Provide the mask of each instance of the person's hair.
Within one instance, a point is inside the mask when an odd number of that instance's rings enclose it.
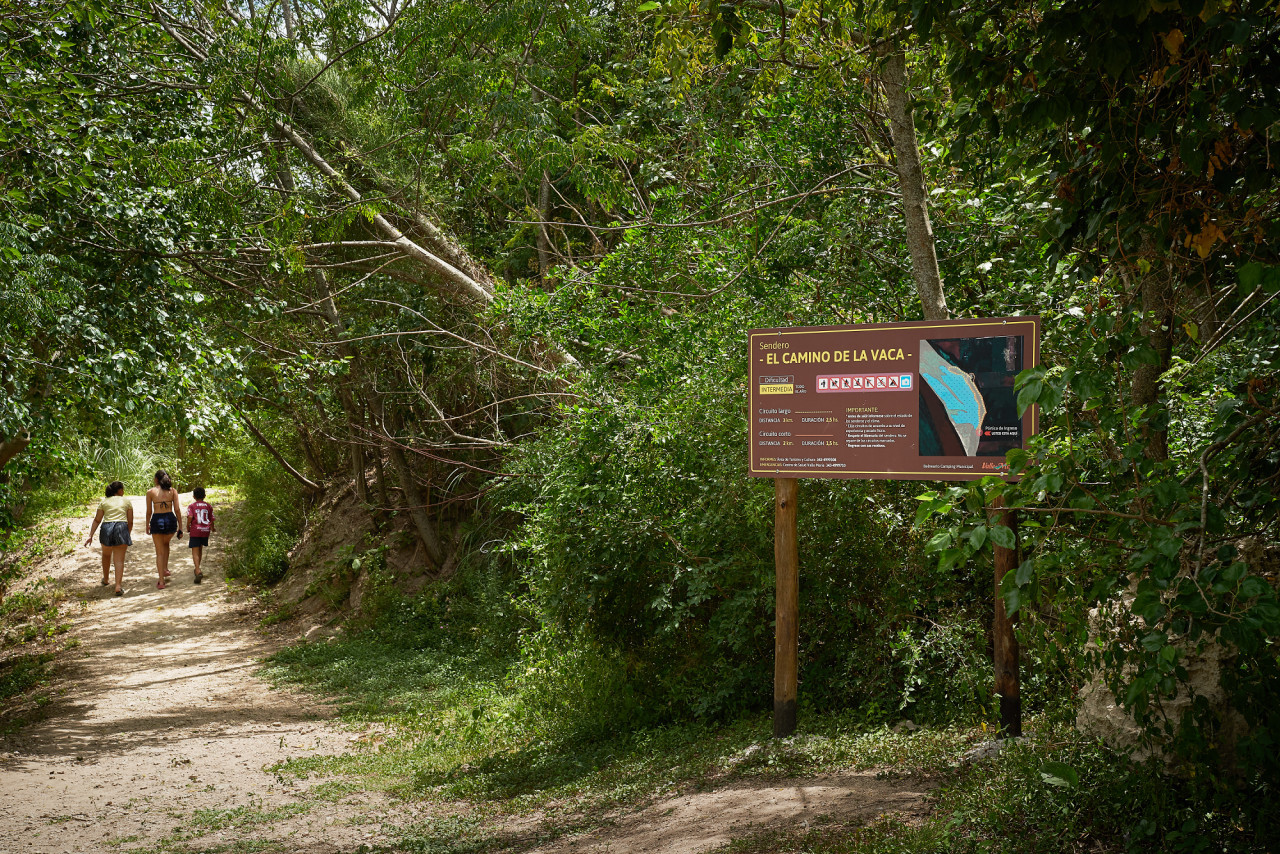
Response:
[[[114,481],[107,485],[105,493],[106,497],[111,497],[122,493],[124,489],[124,483],[120,481]]]
[[[203,501],[206,495],[205,489],[202,487],[195,487],[192,492],[194,498],[199,501]]]
[[[170,477],[167,472],[163,470],[158,470],[155,475],[155,482],[161,489],[167,491],[172,489],[172,482]]]

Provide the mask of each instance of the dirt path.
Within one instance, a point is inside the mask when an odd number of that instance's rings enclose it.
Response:
[[[376,828],[358,823],[386,807],[365,793],[354,798],[322,797],[315,785],[283,783],[265,769],[283,759],[311,753],[342,754],[361,736],[327,721],[325,707],[302,695],[274,690],[253,675],[259,660],[280,645],[257,630],[257,621],[229,595],[222,568],[224,538],[215,537],[204,564],[205,582],[196,587],[187,542],[173,540],[172,581],[164,591],[155,589],[154,547],[143,531],[142,498],[136,498],[135,535],[125,568],[125,598],[111,597],[112,587],[100,587],[100,551],[82,546],[90,520],[68,520],[78,539],[75,551],[40,569],[63,582],[71,598],[88,599],[88,609],[74,621],[80,644],[60,669],[53,700],[41,719],[0,742],[0,852],[117,851],[152,847],[215,850],[239,840],[278,841],[282,851],[338,852],[385,841]]]
[[[733,841],[763,830],[805,827],[823,822],[856,823],[892,813],[908,820],[923,814],[923,797],[932,786],[920,780],[890,781],[881,779],[873,772],[850,772],[768,783],[741,783],[709,791],[688,793],[664,799],[636,813],[625,813],[600,831],[559,841],[551,846],[537,849],[529,854],[702,854],[724,847]]]

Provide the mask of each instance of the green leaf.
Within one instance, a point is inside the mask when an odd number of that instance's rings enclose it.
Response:
[[[1079,774],[1075,769],[1065,763],[1054,761],[1044,762],[1040,769],[1041,779],[1045,784],[1065,788],[1075,788],[1079,783]]]
[[[1042,381],[1037,379],[1029,382],[1020,389],[1017,396],[1017,406],[1019,415],[1024,414],[1028,407],[1036,402],[1043,390],[1044,386]]]
[[[642,13],[652,11],[660,8],[660,2],[646,2],[639,5],[636,9],[637,12]]]
[[[975,551],[980,550],[987,540],[988,529],[986,525],[978,525],[969,535],[970,542]]]
[[[1261,281],[1265,271],[1265,266],[1256,261],[1253,261],[1241,266],[1238,271],[1238,278],[1242,288],[1246,291],[1252,291]]]
[[[995,545],[1008,549],[1015,549],[1017,542],[1015,532],[1009,527],[1002,525],[995,525],[989,529],[990,538]]]
[[[1264,580],[1254,575],[1248,575],[1240,585],[1239,594],[1240,598],[1252,598],[1260,596],[1267,592],[1268,586]]]
[[[1015,573],[1015,583],[1020,587],[1024,586],[1030,582],[1034,574],[1034,559],[1029,558],[1020,564]]]
[[[1011,586],[1003,593],[1006,609],[1006,614],[1011,617],[1017,613],[1020,608],[1021,602],[1021,592],[1017,586]]]

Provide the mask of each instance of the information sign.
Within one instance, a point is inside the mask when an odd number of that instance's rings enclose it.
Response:
[[[1039,317],[997,318],[750,330],[750,472],[751,476],[934,480],[971,480],[1007,472],[1006,451],[1022,447],[1038,427],[1035,407],[1018,417],[1014,385],[1018,372],[1039,363]]]

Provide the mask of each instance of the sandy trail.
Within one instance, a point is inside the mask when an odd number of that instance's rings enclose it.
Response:
[[[78,539],[74,553],[53,559],[39,571],[61,580],[71,597],[88,600],[87,610],[73,617],[80,647],[66,656],[42,718],[0,741],[0,852],[119,851],[163,842],[174,847],[215,848],[245,839],[278,841],[280,850],[334,852],[385,842],[380,833],[358,823],[363,814],[379,815],[386,805],[367,793],[345,799],[320,798],[304,783],[283,782],[264,769],[291,756],[346,753],[361,735],[326,721],[327,708],[307,696],[273,689],[253,674],[260,659],[281,645],[258,630],[256,619],[230,596],[221,565],[226,536],[215,535],[204,562],[205,583],[196,587],[187,539],[173,540],[170,585],[157,591],[154,546],[144,531],[143,499],[135,498],[134,546],[128,550],[123,599],[100,585],[100,549],[82,547],[90,519],[67,520]]]
[[[857,823],[892,814],[909,821],[925,814],[924,796],[934,785],[921,780],[882,780],[873,772],[850,772],[773,782],[743,782],[708,791],[686,793],[657,801],[639,812],[617,814],[614,822],[598,831],[557,841],[552,845],[536,849],[528,854],[702,854],[723,848],[734,840],[765,830],[806,827],[826,822]]]

